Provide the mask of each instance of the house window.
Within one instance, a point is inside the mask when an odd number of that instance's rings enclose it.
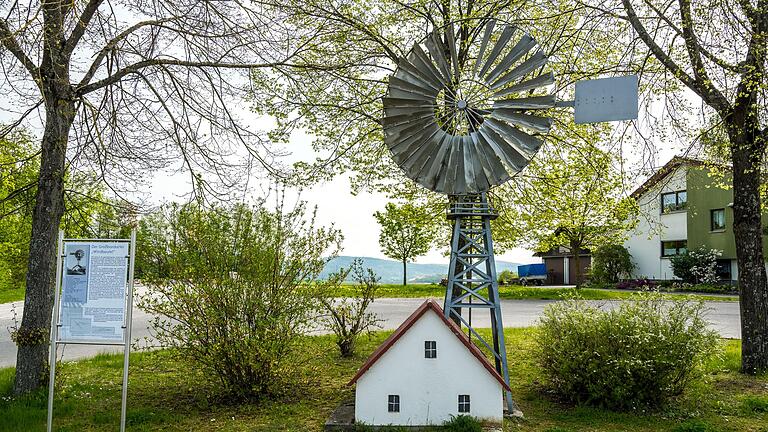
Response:
[[[661,253],[662,257],[668,257],[672,256],[685,254],[687,251],[687,240],[680,240],[676,241],[661,241]]]
[[[432,359],[437,358],[437,352],[436,341],[425,341],[424,346],[425,344],[425,358]]]
[[[724,230],[726,223],[725,220],[725,209],[714,209],[710,210],[711,222],[711,231]]]
[[[388,395],[388,412],[400,412],[400,399],[399,395]]]
[[[468,395],[459,395],[458,398],[458,412],[461,413],[469,413],[470,411],[470,396]]]
[[[731,260],[717,260],[716,265],[716,273],[720,280],[729,281],[732,279],[731,264]]]
[[[674,192],[661,194],[661,210],[662,214],[668,213],[676,211],[683,210],[687,208],[687,192],[686,190]]]

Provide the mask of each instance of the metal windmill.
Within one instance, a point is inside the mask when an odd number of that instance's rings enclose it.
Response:
[[[548,59],[529,35],[512,25],[499,24],[491,18],[466,45],[457,39],[453,23],[435,30],[398,62],[396,70],[389,80],[388,91],[384,100],[384,140],[394,159],[407,176],[426,188],[449,196],[448,218],[453,224],[448,282],[444,306],[445,316],[463,325],[493,354],[497,370],[509,384],[509,376],[490,223],[498,215],[486,199],[488,190],[509,180],[526,166],[542,144],[541,136],[549,131],[552,119],[534,113],[556,107],[555,97],[547,88],[555,82],[553,73],[545,71]],[[487,309],[490,313],[493,339],[489,342],[472,327],[471,314],[473,309]],[[509,412],[516,410],[510,393],[506,394]],[[461,311],[466,308],[470,313],[465,317]]]

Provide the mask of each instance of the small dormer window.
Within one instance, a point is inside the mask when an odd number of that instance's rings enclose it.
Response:
[[[436,341],[425,341],[425,358],[432,359],[437,358],[437,350]]]
[[[458,412],[461,413],[469,413],[470,411],[470,395],[459,395],[458,398]]]
[[[400,412],[400,399],[399,395],[388,395],[388,412],[391,412],[396,413]]]

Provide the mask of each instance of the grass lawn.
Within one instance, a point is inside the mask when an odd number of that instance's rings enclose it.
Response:
[[[621,291],[587,288],[578,289],[570,288],[554,288],[528,287],[513,285],[500,287],[500,295],[501,299],[518,300],[528,299],[555,300],[578,293],[582,298],[590,300],[616,300],[629,298],[633,291]],[[445,288],[437,284],[412,284],[405,286],[397,284],[382,284],[376,296],[386,298],[445,297]],[[714,301],[738,301],[738,297],[729,297],[705,295],[697,295],[698,298]],[[352,285],[342,285],[334,294],[339,297],[348,296],[354,293]],[[689,294],[670,294],[674,295],[691,295]]]
[[[361,342],[358,355],[350,359],[339,359],[332,337],[326,336],[305,338],[306,359],[295,359],[301,366],[301,374],[293,391],[279,400],[228,406],[216,399],[214,387],[189,365],[174,360],[166,350],[132,354],[128,409],[128,431],[321,431],[323,422],[339,402],[352,396],[354,391],[345,385],[367,356],[389,333],[380,332]],[[768,377],[746,377],[737,373],[739,362],[739,341],[724,341],[725,355],[707,365],[707,378],[662,410],[650,412],[615,413],[595,408],[575,407],[554,401],[541,386],[541,374],[530,354],[534,342],[535,328],[506,330],[514,395],[526,416],[523,420],[507,420],[504,431],[576,432],[587,431],[661,431],[684,432],[733,431],[768,431]],[[119,422],[122,357],[114,355],[103,355],[93,359],[63,364],[55,406],[55,425],[59,431],[114,431]],[[10,397],[13,369],[2,369],[0,373],[0,431],[44,431],[47,392],[43,391],[30,397],[14,400]]]
[[[4,289],[0,290],[0,304],[5,303],[13,302],[23,300],[25,293],[24,288],[18,288],[16,289]]]

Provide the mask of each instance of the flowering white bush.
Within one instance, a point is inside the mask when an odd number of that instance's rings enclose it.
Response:
[[[687,283],[695,283],[714,284],[718,282],[719,278],[717,274],[717,260],[722,255],[722,251],[701,247],[670,258],[670,263],[672,267],[673,273]]]
[[[708,328],[704,315],[706,309],[703,302],[668,298],[656,292],[638,293],[617,307],[605,309],[583,300],[571,300],[555,303],[547,307],[542,318],[537,343],[537,357],[549,386],[562,397],[572,402],[596,405],[613,409],[629,409],[660,404],[671,396],[679,394],[699,375],[703,362],[713,354],[718,346],[718,335]]]

